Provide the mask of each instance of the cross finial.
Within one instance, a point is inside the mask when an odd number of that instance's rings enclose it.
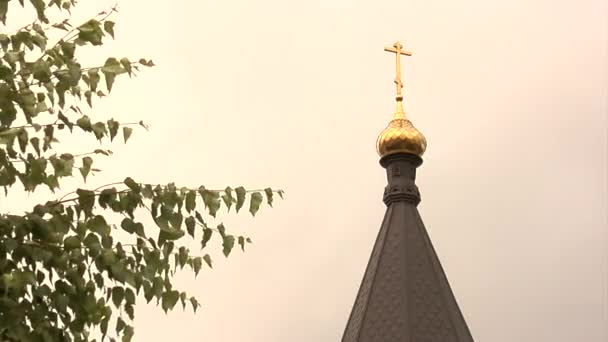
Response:
[[[398,102],[402,102],[403,98],[401,90],[403,88],[403,84],[401,78],[401,65],[400,61],[401,55],[411,56],[412,53],[403,49],[403,45],[399,42],[395,42],[392,47],[384,47],[384,51],[395,53],[396,57],[396,77],[394,81],[396,85],[397,91],[396,98]]]

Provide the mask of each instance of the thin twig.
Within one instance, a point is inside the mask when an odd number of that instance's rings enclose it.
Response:
[[[116,6],[113,6],[107,13],[104,11],[100,12],[91,19],[89,19],[85,22],[77,26],[75,26],[70,30],[54,44],[51,48],[46,50],[34,63],[38,62],[48,54],[47,52],[53,49],[58,46],[62,42],[66,42],[72,39],[78,35],[68,38],[70,39],[65,40],[69,35],[73,33],[77,30],[82,26],[91,20],[97,19],[101,15],[105,14],[105,16],[98,21],[102,22],[108,18],[112,14],[116,11]]]
[[[110,186],[124,184],[123,182],[113,182],[115,183],[111,183],[103,185],[93,190],[93,192],[96,192],[101,189],[105,187],[109,187]],[[73,191],[66,194],[59,199],[58,198],[58,202],[54,204],[64,203],[66,201],[62,201],[63,199],[69,195],[73,194],[77,192],[77,190],[75,191]]]
[[[86,152],[88,153],[84,153],[73,155],[71,156],[74,158],[90,155],[99,154],[101,153],[95,152]],[[28,161],[24,159],[22,160],[7,160],[12,163],[26,162]],[[42,157],[38,159],[50,159],[50,157],[48,158]]]
[[[45,82],[41,81],[40,81],[33,83],[28,84],[28,86],[40,86],[44,83],[46,83],[57,78],[55,74],[54,74],[48,79],[50,80]],[[104,67],[103,65],[99,66],[82,68],[80,69],[81,73],[92,69],[100,69]],[[141,66],[146,66],[138,62],[131,62],[130,65],[132,66],[136,66],[140,65]],[[68,69],[62,69],[58,70],[55,70],[55,72],[63,70],[68,72]],[[137,75],[133,70],[131,73],[136,76],[138,76]]]
[[[12,127],[9,129],[17,129],[26,128],[24,129],[31,128],[37,128],[38,125],[40,128],[50,126],[56,126],[65,125],[64,123],[60,123],[54,122],[56,123],[48,124],[26,125]],[[119,125],[124,126],[128,126],[141,125],[141,123],[139,122],[130,122],[126,123],[119,123]]]

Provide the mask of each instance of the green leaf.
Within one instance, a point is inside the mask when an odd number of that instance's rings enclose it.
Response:
[[[134,328],[131,326],[127,325],[124,330],[122,338],[122,342],[130,342],[134,334]]]
[[[132,74],[132,67],[131,63],[128,58],[125,57],[121,59],[120,62],[123,68],[128,72],[129,76],[133,75]]]
[[[111,58],[108,58],[104,64],[104,65],[101,70],[105,73],[111,73],[117,75],[125,72],[125,70],[117,59],[113,57],[109,57]]]
[[[79,34],[78,35],[78,43],[82,45],[87,42],[95,46],[102,45],[102,39],[103,33],[100,28],[100,22],[94,19],[91,19],[86,23],[78,27]],[[63,2],[63,5],[69,4],[69,2]]]
[[[123,287],[122,287],[117,286],[112,288],[111,294],[112,298],[112,301],[117,308],[120,308],[125,295],[125,292]]]
[[[223,242],[223,252],[226,257],[228,257],[234,246],[235,241],[235,237],[231,235],[228,235],[224,237]]]
[[[226,237],[225,230],[226,230],[224,225],[222,224],[224,223],[220,223],[217,227],[217,229],[221,237],[224,238]]]
[[[99,68],[92,68],[87,71],[87,74],[89,78],[89,86],[91,91],[95,91],[97,90],[97,86],[100,80],[99,72]]]
[[[37,80],[41,82],[48,82],[51,80],[52,74],[49,63],[47,61],[41,60],[35,62],[32,67],[33,77]]]
[[[12,36],[12,39],[14,44],[19,44],[16,42],[22,43],[26,46],[27,46],[30,51],[33,50],[33,43],[31,37],[31,33],[27,31],[21,30],[16,35]],[[18,47],[16,50],[19,49]]]
[[[243,236],[239,236],[238,239],[238,243],[241,247],[242,251],[245,251],[245,238]]]
[[[234,201],[234,199],[232,195],[232,188],[230,187],[226,187],[226,188],[224,191],[224,195],[222,195],[222,198],[224,202],[227,207],[227,211],[230,211],[231,206]]]
[[[108,156],[112,154],[112,151],[108,150],[97,149],[92,153],[98,154],[102,154],[107,157]]]
[[[257,212],[263,200],[263,198],[262,194],[258,192],[254,192],[251,196],[250,203],[250,212],[254,217]]]
[[[107,21],[104,22],[104,29],[113,39],[114,37],[114,29],[115,23],[112,21],[107,20]]]
[[[44,102],[40,102],[36,104],[35,111],[36,114],[47,112],[49,109],[48,105]]]
[[[209,254],[205,254],[203,257],[203,259],[210,268],[212,268],[212,260]]]
[[[104,70],[103,74],[104,73],[106,84],[107,89],[108,93],[110,93],[113,86],[114,81],[116,76],[116,74],[111,72],[105,72]]]
[[[26,116],[27,119],[29,120],[36,115],[36,109],[37,99],[34,93],[28,88],[21,90],[19,96],[20,96],[20,100],[18,103],[21,108]]]
[[[111,91],[116,75],[126,72],[119,61],[112,57],[107,59],[104,65],[101,70],[104,74],[106,82],[106,86],[109,93]]]
[[[81,189],[77,189],[76,192],[78,196],[78,202],[81,208],[85,213],[89,215],[92,214],[92,209],[94,205],[95,199],[95,194],[93,191]]]
[[[136,300],[135,295],[132,289],[130,288],[126,288],[125,295],[125,297],[126,305],[130,306],[134,304]]]
[[[93,123],[92,128],[93,132],[96,138],[101,141],[102,139],[105,135],[107,131],[105,124],[102,122],[98,122],[94,124]]]
[[[99,196],[99,200],[98,201],[100,206],[105,209],[109,206],[115,201],[117,196],[117,192],[116,188],[112,187],[107,189],[102,190]]]
[[[184,269],[183,268],[187,262],[188,258],[188,250],[184,247],[183,246],[179,248],[178,255],[178,261],[180,268]]]
[[[125,311],[130,319],[133,321],[134,319],[134,305],[125,305]]]
[[[37,33],[41,35],[45,36],[45,34],[44,30],[40,24],[36,22],[34,22],[32,26],[33,30]]]
[[[17,241],[11,238],[9,238],[4,241],[4,247],[7,252],[10,252],[17,248],[19,244],[18,245]]]
[[[124,320],[119,316],[117,319],[116,325],[116,329],[117,333],[118,333],[124,330],[125,327],[127,326]]]
[[[93,249],[100,248],[101,246],[100,241],[97,235],[92,233],[90,233],[84,238],[83,242],[85,246],[89,249]],[[92,220],[88,221],[91,222]]]
[[[194,312],[196,313],[196,311],[200,305],[196,299],[195,297],[192,297],[189,299],[192,306]]]
[[[133,129],[129,127],[123,127],[123,131],[124,141],[126,144],[131,135],[133,131]]]
[[[120,123],[114,120],[115,119],[111,119],[107,121],[107,125],[110,135],[110,140],[113,141],[114,137],[117,135]]]
[[[64,241],[64,249],[68,251],[73,249],[77,249],[81,247],[81,243],[79,237],[77,236],[69,236],[71,237],[67,237]]]
[[[110,227],[107,223],[104,217],[100,215],[96,215],[88,221],[89,229],[94,232],[98,234],[103,238],[109,236],[110,234]],[[103,245],[103,240],[102,243]]]
[[[31,4],[35,7],[37,14],[38,20],[46,24],[50,23],[49,22],[45,15],[45,4],[43,0],[30,0]]]
[[[70,130],[71,131],[74,125],[61,111],[59,111],[58,116],[58,117]],[[90,119],[89,121],[89,126],[90,124]]]
[[[206,224],[202,217],[202,215],[197,211],[195,211],[195,216],[198,221],[205,227],[206,227]]]
[[[146,184],[143,188],[142,190],[142,194],[144,197],[145,198],[151,199],[154,195],[152,188],[152,187],[150,184]]]
[[[138,193],[142,190],[141,189],[140,185],[131,178],[130,177],[126,177],[128,178],[125,178],[124,183],[127,187],[136,193]]]
[[[181,230],[180,230],[170,227],[167,220],[162,218],[157,219],[156,222],[161,231],[160,237],[166,240],[176,240],[184,236],[185,232]]]
[[[102,333],[102,339],[105,339],[105,337],[107,334],[108,326],[110,317],[108,316],[107,316],[101,321],[100,325],[100,329]]]
[[[264,190],[267,198],[267,202],[270,207],[272,207],[273,201],[273,192],[271,188],[265,188]]]
[[[10,0],[2,0],[4,1],[0,1],[0,22],[2,22],[5,26],[6,24],[6,16],[8,9],[8,4]]]
[[[74,58],[74,57],[76,46],[73,42],[69,42],[61,41],[59,44],[61,48],[61,50],[65,57],[66,57],[70,60]]]
[[[41,28],[41,31],[36,34],[33,35],[32,38],[33,43],[40,49],[40,51],[46,51],[47,39],[44,35],[44,30],[43,32]]]
[[[194,239],[195,235],[195,218],[191,216],[190,216],[185,219],[185,223],[187,230],[187,231]]]
[[[86,132],[91,132],[93,129],[90,118],[86,115],[85,115],[81,117],[76,121],[76,125]]]
[[[172,214],[169,220],[170,223],[172,227],[176,230],[180,230],[183,220],[183,216],[180,212],[176,212]]]
[[[85,98],[90,108],[92,108],[92,91],[90,90],[86,90],[85,93]]]
[[[241,209],[244,203],[245,203],[246,191],[242,186],[240,186],[235,189],[235,191],[237,196],[236,209],[237,212]]]
[[[197,257],[193,259],[193,266],[192,266],[195,273],[195,277],[197,276],[202,266],[202,259],[201,257]]]
[[[179,292],[177,291],[167,291],[162,294],[161,301],[162,309],[166,312],[173,309],[177,302],[179,298]]]
[[[141,237],[146,237],[143,224],[139,222],[136,222],[134,226],[134,230],[137,235]]]
[[[150,67],[155,66],[155,65],[152,60],[147,60],[143,58],[142,57],[139,61],[139,63],[145,66],[146,66]]]
[[[206,246],[206,245],[212,236],[213,232],[213,230],[209,228],[204,228],[203,231],[203,237],[201,241],[201,245],[202,245],[201,249],[205,248]]]
[[[192,211],[195,209],[196,201],[195,203],[196,197],[196,192],[191,190],[187,192],[185,200],[185,207],[187,212],[191,212]]]
[[[19,52],[15,51],[8,51],[5,55],[4,57],[6,61],[13,65],[21,60],[22,55]]]
[[[135,232],[135,225],[134,221],[130,218],[126,217],[128,218],[124,218],[121,222],[121,226],[127,233],[132,234]]]
[[[3,50],[6,52],[8,48],[10,42],[10,38],[5,34],[0,33],[0,45],[1,45]],[[2,19],[2,8],[4,1],[0,1],[0,21],[4,21]]]
[[[83,166],[80,168],[79,169],[83,177],[83,179],[86,183],[86,179],[91,169],[92,163],[93,163],[93,159],[90,157],[86,156],[82,158],[82,160]]]
[[[60,29],[65,31],[69,31],[69,30],[65,23],[61,22],[63,23],[58,23],[52,24],[52,27]],[[57,1],[58,3],[58,0],[54,0]]]
[[[205,205],[208,209],[211,216],[215,217],[218,210],[219,210],[220,206],[220,196],[218,192],[216,191],[211,191],[207,190],[202,187],[199,191]]]
[[[49,150],[47,149],[51,148],[51,143],[57,140],[54,137],[54,127],[51,125],[47,125],[44,129],[43,150],[44,151]],[[68,174],[71,175],[71,174],[72,173]]]
[[[19,145],[21,152],[25,152],[28,142],[28,137],[29,139],[28,133],[26,129],[20,129],[20,130],[17,136]]]

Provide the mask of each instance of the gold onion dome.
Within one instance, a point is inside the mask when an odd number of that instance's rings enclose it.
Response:
[[[409,153],[422,156],[426,149],[427,143],[423,134],[415,128],[411,122],[406,117],[404,112],[398,109],[393,118],[385,129],[378,136],[376,145],[378,153],[382,157],[392,154],[399,153]],[[398,101],[398,108],[402,106]]]
[[[401,66],[400,59],[401,55],[411,56],[411,52],[402,50],[403,47],[401,43],[397,42],[391,47],[385,47],[384,50],[396,54],[396,77],[394,81],[396,85],[397,93],[396,99],[397,103],[397,108],[392,119],[384,130],[379,135],[376,143],[377,151],[381,157],[398,153],[408,153],[422,156],[426,149],[427,143],[423,134],[415,128],[407,118],[403,109],[403,96],[401,90],[403,86],[401,79]]]

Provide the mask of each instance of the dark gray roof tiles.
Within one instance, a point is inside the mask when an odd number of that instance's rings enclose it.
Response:
[[[385,157],[380,161],[387,170],[389,183],[385,190],[384,200],[387,205],[387,210],[341,342],[473,342],[472,337],[455,299],[447,279],[417,209],[420,198],[415,182],[415,170],[422,162],[419,157],[409,154],[399,154]]]

